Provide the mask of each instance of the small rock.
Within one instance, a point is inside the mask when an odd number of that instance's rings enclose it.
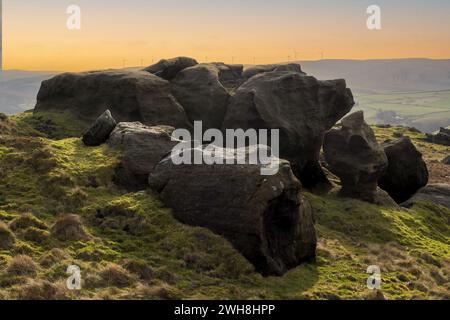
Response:
[[[96,120],[89,130],[85,133],[83,137],[83,141],[86,146],[98,146],[104,143],[109,137],[109,136],[116,126],[116,122],[112,116],[110,110],[106,110],[100,117],[96,119]]]
[[[440,205],[446,207],[450,209],[450,184],[430,184],[423,188],[418,191],[413,197],[402,204],[403,207],[411,208],[416,202],[425,201]]]
[[[438,132],[434,134],[427,134],[427,138],[426,139],[430,142],[447,146],[450,146],[450,129],[448,128],[440,128],[439,132]]]
[[[387,170],[383,176],[379,179],[378,184],[380,188],[386,191],[397,203],[401,203],[407,200],[411,197],[421,188],[427,184],[429,175],[427,167],[422,155],[416,148],[412,142],[407,136],[398,140],[391,142],[383,143],[384,150],[387,156],[389,164]]]
[[[448,156],[442,160],[442,163],[448,165],[450,165],[450,156]]]

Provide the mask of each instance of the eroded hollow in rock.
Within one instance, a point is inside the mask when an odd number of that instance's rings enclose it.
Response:
[[[271,201],[270,202],[264,214],[264,227],[269,255],[273,260],[274,265],[271,269],[280,269],[281,272],[285,272],[285,270],[296,266],[298,263],[295,258],[295,252],[293,244],[296,240],[297,225],[299,224],[299,204],[294,201],[284,193],[281,196]],[[255,268],[263,274],[267,275],[266,265],[260,266],[255,264]]]

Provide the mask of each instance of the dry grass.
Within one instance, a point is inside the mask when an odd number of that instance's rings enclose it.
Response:
[[[84,228],[81,219],[78,215],[71,214],[67,214],[59,217],[53,226],[51,230],[51,235],[57,239],[61,241],[72,241],[87,240],[89,237]]]
[[[63,283],[55,284],[49,282],[45,280],[44,281],[38,280],[32,280],[26,285],[19,288],[18,293],[18,299],[23,300],[64,300],[68,299],[68,293]]]
[[[7,250],[12,248],[14,244],[15,240],[15,236],[14,235],[9,229],[6,224],[1,221],[0,222],[0,249],[3,250]]]
[[[99,274],[103,283],[101,283],[105,286],[127,287],[134,283],[136,280],[129,272],[120,266],[116,264],[110,263],[101,270]]]
[[[35,275],[38,269],[38,265],[34,262],[32,258],[26,255],[20,255],[13,257],[13,258],[10,262],[6,270],[9,275],[15,275],[19,276],[30,275]]]
[[[43,230],[46,230],[47,228],[46,224],[30,213],[26,213],[16,218],[9,224],[10,229],[15,231],[21,229],[26,229],[32,227]]]

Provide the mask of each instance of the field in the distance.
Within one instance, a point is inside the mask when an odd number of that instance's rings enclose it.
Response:
[[[445,91],[415,92],[371,94],[355,94],[356,105],[354,110],[364,110],[366,119],[369,123],[384,123],[405,125],[415,127],[423,132],[432,132],[437,130],[441,127],[446,127],[450,125],[450,90]]]

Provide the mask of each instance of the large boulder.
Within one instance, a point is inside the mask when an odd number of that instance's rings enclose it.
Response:
[[[226,238],[264,275],[281,275],[307,259],[315,256],[316,238],[312,210],[308,202],[301,195],[301,184],[294,176],[287,161],[277,159],[278,170],[267,176],[261,175],[261,171],[267,168],[271,169],[272,162],[265,164],[234,164],[196,165],[184,164],[176,165],[177,161],[172,158],[178,155],[173,154],[157,165],[149,179],[149,183],[152,189],[160,194],[162,201],[173,210],[175,217],[182,222],[190,225],[205,227]],[[230,157],[235,161],[259,152],[266,146],[254,146],[247,149],[241,149],[235,154],[233,149],[214,149],[216,158],[222,158],[225,164]],[[198,148],[187,152],[198,152],[205,157],[206,149]]]
[[[413,197],[402,204],[402,206],[409,208],[416,204],[420,202],[429,202],[440,205],[449,209],[450,209],[450,184],[430,184],[423,188],[418,191]]]
[[[243,78],[247,80],[251,78],[256,75],[263,73],[277,71],[289,71],[296,72],[304,74],[302,70],[300,65],[295,63],[290,63],[286,64],[277,64],[259,65],[251,66],[245,69],[243,73]]]
[[[174,128],[165,126],[161,126],[149,127],[137,122],[135,123],[126,123],[122,122],[117,125],[107,142],[109,146],[121,150],[120,162],[116,170],[114,181],[117,184],[129,190],[142,190],[148,188],[148,177],[154,168],[172,149],[177,143],[170,138]]]
[[[38,113],[42,111],[69,111],[86,121],[93,122],[104,112],[108,109],[114,114],[115,119],[120,122],[127,121],[138,121],[148,125],[166,125],[189,128],[190,124],[182,107],[171,94],[169,82],[147,72],[143,71],[113,70],[78,73],[65,73],[42,82],[37,98],[37,104],[34,112]]]
[[[382,145],[389,161],[389,165],[384,175],[379,179],[378,184],[385,191],[398,203],[404,202],[414,195],[419,189],[427,185],[429,176],[426,164],[422,158],[422,154],[418,151],[414,145],[408,137],[404,137],[394,141],[386,142]]]
[[[109,136],[116,126],[117,124],[115,120],[112,116],[110,111],[107,110],[96,120],[90,128],[83,136],[82,140],[86,146],[98,146],[102,144],[108,140]]]
[[[220,81],[219,76],[220,71],[218,67],[212,64],[200,64],[193,67],[188,68],[180,72],[172,82],[172,93],[183,106],[191,122],[198,121],[202,121],[204,130],[212,128],[220,129],[225,115],[228,102],[230,95],[227,90]]]
[[[166,80],[171,80],[181,71],[189,67],[197,65],[199,63],[195,59],[187,57],[176,57],[176,58],[165,60],[167,59],[162,59],[157,63],[146,68],[143,70],[158,76]]]
[[[328,164],[330,171],[336,175],[341,179],[341,195],[371,202],[377,202],[377,181],[384,173],[388,165],[388,161],[383,149],[378,143],[373,131],[364,120],[364,113],[361,111],[352,114],[342,120],[342,127],[339,129],[331,129],[325,136],[323,147],[325,159]]]
[[[450,146],[450,128],[442,128],[444,127],[440,128],[439,132],[432,134],[427,134],[427,140],[433,143],[439,144],[447,146]]]
[[[319,81],[313,77],[307,76],[297,72],[282,71],[278,72],[267,72],[253,77],[237,89],[235,95],[231,98],[222,129],[280,129],[280,157],[289,160],[295,175],[299,178],[304,186],[311,189],[321,188],[329,188],[329,183],[319,164],[319,156],[324,134],[341,118],[350,111],[354,104],[353,97],[344,80]]]

